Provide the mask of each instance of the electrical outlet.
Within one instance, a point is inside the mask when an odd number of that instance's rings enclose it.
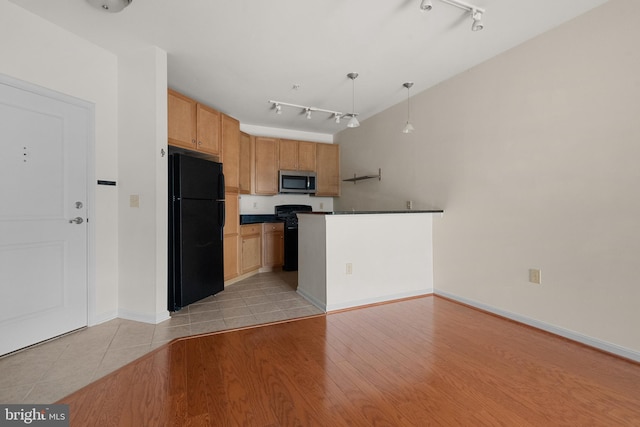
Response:
[[[529,282],[536,284],[541,284],[541,270],[539,269],[529,269]]]
[[[323,202],[320,202],[319,206],[320,210],[323,210],[324,209],[324,205]]]
[[[410,200],[406,202],[406,207],[409,211],[410,210],[413,208],[413,201]]]
[[[348,275],[352,275],[353,270],[352,269],[352,263],[346,263],[346,274]]]
[[[137,195],[130,195],[129,200],[130,207],[135,208],[139,208],[139,195],[135,194]]]
[[[253,202],[253,208],[256,209],[257,209],[258,205],[257,202]]]

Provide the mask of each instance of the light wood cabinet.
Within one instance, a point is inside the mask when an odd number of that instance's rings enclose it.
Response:
[[[251,194],[252,170],[253,159],[252,152],[252,137],[248,134],[240,131],[239,142],[239,194]]]
[[[240,265],[239,260],[240,256],[239,247],[239,198],[237,193],[225,193],[225,225],[223,231],[224,235],[223,240],[224,272],[224,281],[229,280],[238,276],[240,272]]]
[[[221,120],[222,136],[222,160],[225,179],[225,191],[239,193],[239,187],[240,151],[240,126],[239,121],[232,117],[222,114]]]
[[[279,139],[279,170],[286,170],[315,171],[316,169],[316,152],[315,143],[311,142],[283,139]]]
[[[255,137],[254,150],[255,155],[254,164],[254,194],[261,195],[274,195],[278,193],[278,140],[273,138]]]
[[[316,143],[316,152],[317,196],[340,196],[340,168],[339,145],[335,144]]]
[[[263,240],[262,255],[262,266],[270,269],[282,267],[284,262],[284,223],[264,223],[262,226],[262,236]]]
[[[221,151],[220,135],[221,123],[221,114],[217,111],[173,90],[168,89],[168,144],[179,147],[219,156]]]
[[[262,231],[261,224],[240,225],[241,247],[241,272],[244,274],[259,269],[261,265],[261,253],[262,249],[261,238]]]
[[[233,235],[225,235],[223,239],[224,273],[224,280],[227,281],[238,277],[239,273],[239,249],[238,245],[239,239],[238,233]]]

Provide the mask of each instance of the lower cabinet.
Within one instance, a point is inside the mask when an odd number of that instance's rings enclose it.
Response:
[[[262,251],[262,266],[271,269],[283,266],[284,258],[284,223],[264,223],[262,226],[263,244]]]
[[[262,242],[261,235],[262,231],[261,224],[249,224],[240,226],[241,254],[241,273],[244,274],[257,270],[261,267],[261,258]]]
[[[239,197],[237,193],[226,192],[225,197],[225,221],[223,241],[224,271],[224,280],[227,281],[236,278],[240,273],[240,265],[239,260],[240,254],[238,245],[239,239]]]
[[[225,235],[223,239],[224,255],[224,280],[227,281],[234,278],[238,276],[239,268],[238,257],[239,259],[238,237],[237,233],[232,235]]]

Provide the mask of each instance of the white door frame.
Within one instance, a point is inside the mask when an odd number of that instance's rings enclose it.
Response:
[[[86,208],[87,222],[87,311],[87,326],[97,325],[96,312],[96,256],[95,243],[96,239],[95,199],[95,186],[97,182],[95,172],[95,104],[54,90],[5,75],[0,73],[0,83],[37,94],[55,99],[87,109],[90,113],[89,117],[86,153],[87,179],[87,204]]]

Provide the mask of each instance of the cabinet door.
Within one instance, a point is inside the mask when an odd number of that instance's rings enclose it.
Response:
[[[316,171],[316,143],[312,142],[298,141],[298,170],[305,171]]]
[[[196,125],[197,109],[195,101],[170,89],[168,91],[168,144],[192,150],[196,148]]]
[[[239,234],[232,234],[230,235],[225,235],[223,239],[224,273],[224,281],[229,280],[239,276],[239,249],[238,244],[239,238]]]
[[[261,238],[261,228],[257,225],[251,225],[247,226],[242,226],[241,236],[242,245],[241,249],[242,253],[241,260],[241,269],[243,274],[260,268],[261,264],[261,253],[262,249]]]
[[[278,193],[278,173],[277,169],[278,159],[277,140],[272,138],[256,137],[255,140],[255,194],[264,195],[274,195]]]
[[[252,166],[251,158],[251,136],[243,132],[240,132],[239,143],[240,146],[239,151],[239,193],[244,194],[251,194],[251,164]]]
[[[283,224],[275,224],[265,223],[263,226],[263,267],[280,267],[283,265],[284,257],[284,241]]]
[[[221,119],[222,131],[222,161],[224,170],[226,191],[239,192],[239,179],[240,139],[240,132],[239,121],[229,116],[223,114]]]
[[[197,150],[210,154],[220,155],[220,141],[221,137],[220,132],[221,114],[217,111],[211,108],[201,104],[197,104]]]
[[[335,144],[316,143],[316,161],[317,183],[317,196],[340,196],[340,173],[339,150],[339,145]]]
[[[239,260],[240,256],[239,247],[239,199],[238,194],[230,193],[225,193],[225,225],[223,230],[224,236],[223,240],[224,248],[224,279],[227,280],[237,277],[239,274]]]
[[[279,141],[279,170],[298,170],[298,141],[293,140],[281,139]]]

